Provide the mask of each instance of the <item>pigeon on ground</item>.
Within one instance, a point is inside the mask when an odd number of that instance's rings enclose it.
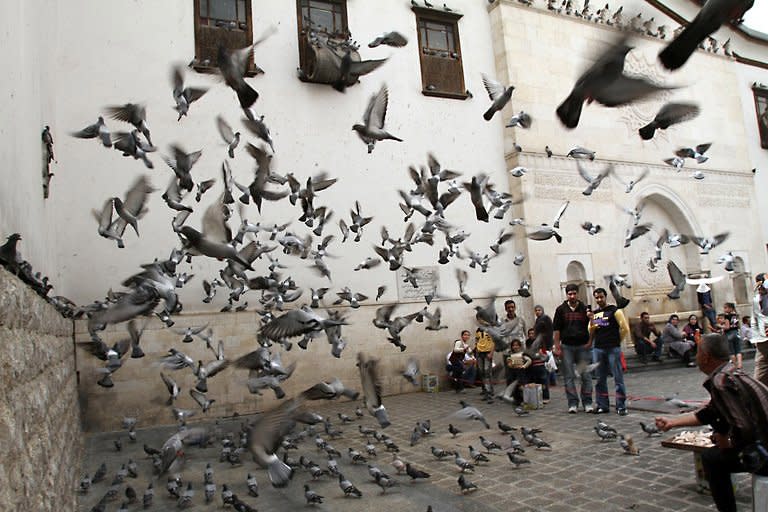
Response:
[[[530,464],[530,460],[524,457],[513,451],[514,452],[507,452],[508,458],[513,465],[517,468],[523,464]]]
[[[345,497],[351,496],[358,497],[362,497],[361,491],[356,488],[350,481],[345,478],[343,474],[339,473],[338,478],[339,486],[344,493]]]
[[[466,493],[475,491],[479,488],[475,484],[470,481],[462,474],[458,478],[458,482],[462,494],[466,494]]]
[[[402,141],[403,140],[387,132],[384,128],[388,104],[388,90],[386,85],[383,85],[377,94],[373,95],[370,99],[363,117],[363,124],[355,124],[352,128],[366,144],[369,155],[373,150],[377,141],[388,140]]]
[[[650,437],[656,435],[661,435],[661,432],[655,424],[655,423],[646,424],[642,422],[640,422],[641,429]]]
[[[426,472],[413,467],[412,467],[410,463],[405,463],[405,471],[407,475],[411,477],[412,481],[419,479],[426,479],[430,478],[430,474]]]

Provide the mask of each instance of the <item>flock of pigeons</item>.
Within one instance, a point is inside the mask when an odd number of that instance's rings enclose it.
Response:
[[[254,139],[248,142],[220,116],[215,122],[227,149],[221,167],[221,192],[205,209],[201,232],[185,222],[216,183],[216,179],[196,180],[191,172],[203,151],[188,152],[177,144],[163,160],[173,173],[162,197],[169,208],[177,212],[171,227],[181,243],[167,258],[148,263],[122,283],[127,291],[109,291],[106,298],[81,307],[60,296],[48,299],[69,317],[86,317],[91,341],[82,345],[104,362],[99,386],[114,387],[113,374],[123,366],[125,357],[143,358],[140,342],[144,328],[136,320],[154,313],[170,328],[182,307],[176,292],[193,278],[177,266],[198,256],[225,262],[217,277],[202,280],[203,302],[209,303],[223,289],[228,295],[224,311],[247,309],[246,294],[258,291],[262,326],[256,336],[259,348],[239,358],[227,358],[221,340],[216,345],[213,330],[206,326],[181,329],[184,344],[200,338],[214,355],[210,362],[197,361],[173,347],[161,362],[165,370],[178,371],[189,368],[198,380],[190,395],[205,413],[216,400],[207,397],[208,380],[228,368],[249,370],[248,387],[255,394],[271,388],[278,399],[286,397],[280,383],[290,377],[296,365],[283,366],[275,343],[290,351],[296,337],[301,348],[325,333],[333,356],[339,358],[347,344],[341,333],[346,321],[341,310],[330,310],[324,300],[329,287],[311,288],[308,294],[288,275],[274,253],[279,247],[284,256],[307,261],[321,278],[332,279],[325,259],[338,235],[328,233],[334,210],[320,203],[322,192],[338,180],[322,173],[304,179],[289,173],[283,176],[270,167],[275,147],[264,119],[253,110],[260,94],[243,78],[255,48],[272,33],[268,31],[252,45],[241,49],[219,48],[217,65],[226,85],[233,90],[244,113],[242,123]],[[463,195],[468,194],[478,222],[502,221],[510,208],[524,200],[497,190],[487,175],[481,173],[459,183],[460,172],[446,169],[429,153],[426,166],[410,167],[411,190],[399,190],[405,225],[402,230],[384,227],[373,254],[353,269],[362,272],[384,263],[390,271],[405,270],[405,281],[417,287],[417,270],[405,265],[405,257],[418,243],[434,247],[441,232],[445,243],[436,254],[441,265],[457,258],[469,260],[468,267],[484,272],[515,233],[503,229],[486,253],[460,246],[472,233],[457,229],[446,218],[445,211]],[[296,422],[315,424],[324,420],[306,410],[306,401],[358,396],[336,379],[319,383],[259,417],[248,428],[245,444],[260,466],[267,468],[273,486],[287,486],[294,469],[275,453],[293,439]],[[631,48],[623,34],[581,76],[555,113],[567,128],[577,127],[584,101],[596,101],[608,107],[622,106],[664,89],[643,78],[624,74],[624,61]],[[91,139],[154,168],[150,155],[155,151],[144,105],[130,103],[105,108],[108,117],[132,126],[130,131],[112,132],[101,115],[95,123],[71,134],[77,138]],[[148,176],[139,175],[124,197],[109,197],[95,214],[99,235],[124,248],[127,226],[138,236],[148,197],[155,191]],[[724,22],[739,17],[753,2],[734,0],[708,0],[696,18],[658,56],[667,69],[676,69],[683,65],[698,44]],[[430,312],[433,295],[426,295],[425,306],[410,314],[395,316],[396,304],[378,308],[372,324],[386,332],[388,341],[404,352],[403,330],[415,321],[425,323],[428,330],[442,330],[439,306]],[[388,90],[384,84],[368,103],[361,123],[352,127],[371,153],[377,142],[400,139],[385,130]],[[379,361],[359,352],[357,358],[365,407],[384,429],[390,424],[381,396]],[[171,407],[183,428],[163,445],[156,468],[160,474],[171,472],[184,444],[204,442],[206,431],[182,426],[194,411]],[[303,235],[286,225],[251,223],[246,216],[252,201],[260,214],[266,203],[286,200],[298,208],[298,221],[310,229]],[[15,248],[20,237],[14,233],[0,249],[0,261],[47,297],[51,286],[25,263]],[[653,122],[639,131],[646,140],[657,130],[694,118],[700,110],[693,104],[669,103],[660,110]],[[190,114],[191,104],[203,97],[208,89],[185,86],[183,68],[174,67],[170,76],[179,121]],[[341,243],[360,242],[371,219],[356,200],[348,217],[337,219]],[[663,245],[673,247],[691,241],[707,252],[727,239],[727,232],[711,238],[671,234],[665,230],[658,238],[656,256],[647,263],[651,269],[660,260]],[[515,88],[482,76],[491,104],[483,116],[488,121],[508,104]],[[590,195],[613,170],[611,166],[591,177],[578,160],[596,158],[593,151],[578,147],[569,152],[587,185],[583,195]],[[487,308],[476,307],[478,321],[487,327],[500,350],[506,349],[506,337],[492,299]],[[234,179],[229,162],[242,144],[255,166],[252,182],[243,184]],[[569,204],[562,204],[551,225],[529,226],[526,236],[533,240],[562,239],[558,225]],[[626,212],[632,217],[624,246],[652,230],[652,225],[639,223],[643,205]],[[686,158],[704,162],[708,144],[679,150],[669,164],[681,169]],[[128,323],[128,337],[108,346],[98,334],[110,324]],[[355,309],[370,298],[361,292],[346,287],[338,292],[335,305],[346,304]],[[685,285],[685,274],[670,261],[667,268],[675,288],[669,296],[676,299]],[[160,372],[172,407],[181,390],[171,374]],[[403,46],[408,40],[399,33],[388,33],[372,43]],[[464,292],[469,272],[456,267],[459,296],[468,303],[473,299]],[[627,282],[614,275],[609,282],[620,306],[628,303],[617,290]],[[532,118],[521,111],[506,126],[530,127]],[[342,63],[345,80],[360,76],[365,69]],[[414,383],[419,362],[410,359],[403,375]],[[47,126],[42,137],[51,162],[53,158],[53,141]],[[582,226],[589,235],[599,235],[602,227],[587,221]],[[531,282],[523,279],[518,294],[530,297]],[[254,276],[256,261],[268,259],[266,271]],[[375,479],[384,490],[394,480],[382,474]],[[648,174],[644,173],[625,184],[627,193]],[[476,409],[466,406],[460,416],[476,419]],[[235,231],[229,226],[236,209],[241,220]],[[285,305],[301,300],[305,305],[284,312]],[[513,219],[509,225],[526,228],[523,219]],[[308,503],[322,499],[306,489]],[[528,170],[516,167],[511,174],[522,177]],[[463,478],[462,490],[471,490],[472,484]],[[525,256],[518,254],[513,263],[520,265]],[[417,212],[422,222],[411,220]],[[385,292],[381,286],[375,300]],[[194,192],[194,203],[186,196]]]

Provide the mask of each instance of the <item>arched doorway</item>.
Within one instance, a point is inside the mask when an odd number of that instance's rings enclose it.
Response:
[[[668,243],[662,243],[661,260],[656,260],[657,244],[665,231],[672,235],[692,235],[699,232],[691,210],[686,206],[684,201],[672,191],[656,183],[643,190],[643,197],[638,202],[636,208],[642,208],[642,222],[653,224],[649,235],[633,240],[630,250],[633,286],[632,293],[633,297],[643,297],[644,308],[655,314],[699,309],[694,286],[686,286],[678,299],[669,299],[667,295],[673,288],[667,265],[672,262],[686,275],[701,273],[701,260],[696,246],[690,243],[673,246]]]
[[[589,292],[586,271],[582,263],[574,260],[569,262],[566,268],[566,282],[563,286],[571,283],[576,284],[579,288],[579,299],[586,304],[589,304],[588,298]]]

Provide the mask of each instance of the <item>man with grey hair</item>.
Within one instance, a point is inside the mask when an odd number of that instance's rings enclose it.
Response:
[[[673,428],[709,424],[713,429],[712,440],[715,446],[707,449],[702,454],[702,463],[715,505],[719,511],[736,512],[737,510],[730,473],[748,472],[768,476],[768,387],[746,375],[731,362],[728,344],[724,336],[715,333],[703,336],[697,352],[696,359],[699,369],[709,376],[703,385],[711,395],[710,402],[694,412],[673,417],[656,417],[655,424],[663,432]]]

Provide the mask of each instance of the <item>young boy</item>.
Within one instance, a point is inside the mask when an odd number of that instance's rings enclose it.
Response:
[[[729,302],[724,304],[725,323],[724,330],[724,334],[728,343],[731,355],[731,360],[738,370],[742,368],[742,356],[739,317],[736,311],[734,303]]]
[[[532,361],[530,357],[524,353],[522,343],[519,339],[513,339],[511,343],[511,352],[507,357],[505,362],[506,370],[506,381],[508,386],[515,382],[517,383],[512,393],[513,398],[516,406],[522,404],[522,387],[526,382],[526,369],[530,366]]]

